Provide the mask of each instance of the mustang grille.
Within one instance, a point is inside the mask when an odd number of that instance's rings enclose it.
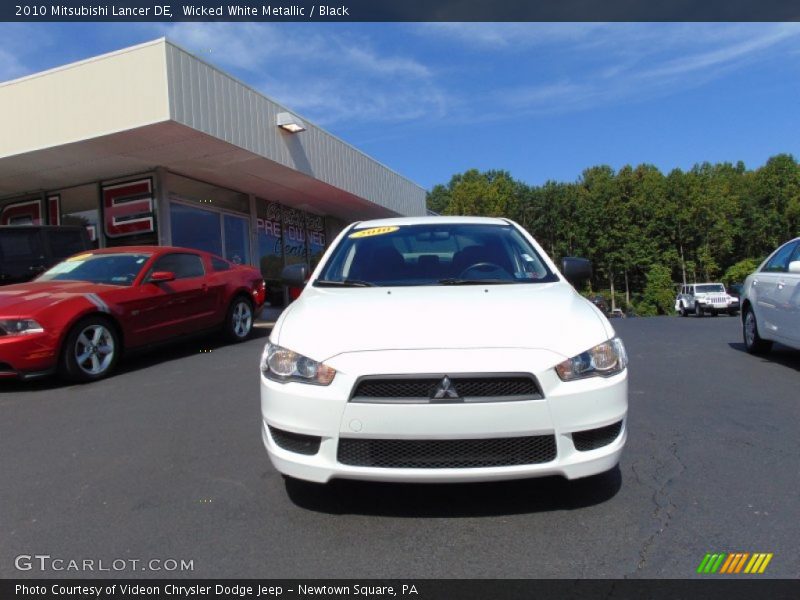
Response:
[[[621,421],[605,427],[579,432],[572,433],[573,442],[577,450],[582,451],[586,451],[600,448],[609,444],[616,440],[621,431],[622,425],[622,421]]]
[[[543,398],[536,381],[531,375],[479,376],[459,375],[447,376],[450,381],[451,388],[457,393],[459,399],[472,399],[476,401],[539,399]],[[352,396],[352,402],[430,402],[446,375],[425,375],[425,376],[401,378],[389,377],[364,378],[357,383]]]
[[[554,435],[482,439],[431,440],[368,439],[352,438],[340,438],[338,449],[338,462],[354,466],[390,468],[478,468],[536,464],[549,462],[556,458],[556,444]]]

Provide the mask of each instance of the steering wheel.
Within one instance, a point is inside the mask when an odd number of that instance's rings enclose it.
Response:
[[[505,274],[508,275],[507,271],[502,267],[496,263],[488,262],[479,262],[469,266],[461,271],[458,278],[463,278],[466,273],[473,270],[477,270],[485,272],[497,271],[501,271]]]

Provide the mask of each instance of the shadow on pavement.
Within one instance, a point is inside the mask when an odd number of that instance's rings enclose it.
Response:
[[[187,338],[177,342],[167,343],[144,350],[138,350],[127,355],[122,356],[113,372],[107,379],[111,380],[126,373],[135,372],[155,365],[185,358],[195,355],[200,351],[212,351],[232,344],[223,339],[222,335],[211,334]],[[65,380],[56,375],[49,375],[40,378],[23,381],[15,379],[0,381],[0,393],[29,392],[42,391],[76,385],[91,385],[92,382],[77,384]],[[247,340],[266,338],[272,329],[261,327],[255,327]]]
[[[365,515],[414,518],[427,517],[479,517],[577,509],[602,503],[614,497],[622,486],[620,469],[616,467],[606,473],[583,479],[572,481],[559,477],[536,478],[498,482],[447,484],[410,484],[335,480],[326,485],[285,478],[286,493],[294,504],[304,509],[331,514],[360,514]]]
[[[800,371],[800,351],[775,343],[771,351],[762,355],[753,355],[752,358],[763,362],[776,363]],[[746,353],[746,348],[743,342],[732,342],[727,345],[733,349],[741,352]]]

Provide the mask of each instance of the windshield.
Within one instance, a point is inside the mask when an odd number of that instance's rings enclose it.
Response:
[[[722,293],[725,291],[722,284],[708,284],[706,285],[700,285],[696,286],[696,293]]]
[[[400,286],[532,283],[558,281],[557,277],[546,265],[534,248],[516,228],[510,225],[460,224],[433,224],[379,227],[353,230],[336,246],[314,286]]]
[[[149,258],[149,254],[119,253],[112,254],[84,254],[71,257],[51,268],[40,276],[36,281],[63,280],[82,281],[94,283],[124,286],[130,286],[136,278]]]

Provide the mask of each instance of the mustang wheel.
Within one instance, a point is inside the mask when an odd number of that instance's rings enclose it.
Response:
[[[749,305],[745,310],[743,322],[743,336],[746,349],[750,354],[759,354],[768,352],[772,346],[772,342],[761,338],[758,333],[757,324],[754,312]]]
[[[246,339],[252,331],[254,318],[252,301],[242,296],[241,296],[234,299],[228,312],[224,331],[226,338],[230,341],[238,342]]]
[[[97,316],[90,316],[76,324],[70,331],[66,339],[62,354],[61,371],[64,376],[74,381],[91,381],[100,379],[108,375],[115,366],[120,350],[120,344],[114,328],[107,319]]]

